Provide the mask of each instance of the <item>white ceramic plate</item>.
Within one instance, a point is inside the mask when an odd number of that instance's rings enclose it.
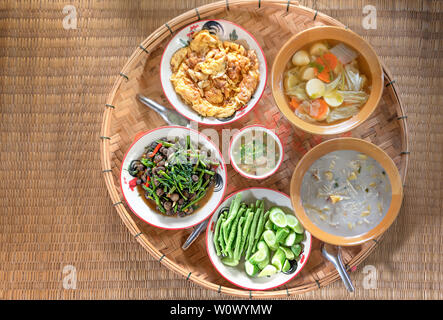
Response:
[[[216,146],[204,135],[192,129],[178,126],[168,126],[164,127],[160,127],[137,136],[136,139],[130,147],[123,160],[120,175],[121,190],[128,205],[131,209],[139,218],[156,227],[166,229],[182,229],[191,227],[201,222],[209,217],[219,205],[223,199],[225,192],[227,179],[226,172],[226,165],[220,152]],[[189,135],[192,141],[207,148],[211,153],[215,155],[220,164],[216,172],[219,175],[214,187],[214,191],[206,204],[191,215],[183,217],[168,217],[150,208],[141,197],[137,189],[130,187],[129,182],[135,178],[129,174],[127,169],[132,160],[139,159],[145,151],[145,147],[154,141],[164,137],[171,138],[175,137],[184,138]]]
[[[311,250],[311,236],[309,232],[305,230],[305,238],[302,242],[304,249],[297,260],[297,269],[293,274],[287,275],[280,272],[270,277],[265,277],[261,278],[255,277],[249,277],[244,270],[244,257],[236,267],[227,266],[222,263],[220,257],[216,256],[216,251],[213,242],[213,236],[215,227],[215,223],[222,209],[226,207],[229,208],[232,198],[239,192],[242,194],[242,201],[249,203],[254,202],[258,199],[265,200],[265,209],[275,206],[279,206],[288,214],[293,213],[290,197],[283,193],[271,189],[263,188],[249,188],[236,192],[227,197],[219,207],[211,218],[206,233],[206,244],[209,257],[216,270],[228,281],[237,286],[250,290],[269,290],[281,286],[294,278],[302,269],[305,265]]]
[[[237,24],[224,20],[200,20],[184,28],[176,33],[168,44],[163,54],[160,67],[160,77],[163,90],[170,103],[177,111],[190,120],[207,125],[222,125],[236,121],[251,111],[260,99],[266,86],[267,74],[267,66],[265,56],[263,51],[254,37],[247,31]],[[214,117],[202,117],[182,100],[180,96],[176,93],[170,80],[172,73],[170,62],[174,53],[182,47],[187,46],[193,34],[203,28],[208,29],[212,32],[216,33],[221,40],[230,40],[235,41],[243,45],[247,44],[247,49],[251,49],[255,50],[259,62],[260,80],[257,88],[251,99],[246,106],[236,112],[233,117],[220,120]]]
[[[280,139],[277,134],[272,131],[261,125],[252,125],[243,128],[238,132],[234,135],[230,143],[229,150],[230,163],[237,172],[241,175],[247,178],[254,179],[264,179],[270,176],[276,172],[282,164],[284,156],[284,149]],[[234,160],[233,154],[233,150],[239,138],[251,131],[262,132],[266,132],[270,136],[274,138],[276,146],[278,146],[279,153],[280,155],[279,160],[275,163],[275,167],[271,170],[265,174],[261,175],[253,175],[246,172],[239,168],[237,164]]]

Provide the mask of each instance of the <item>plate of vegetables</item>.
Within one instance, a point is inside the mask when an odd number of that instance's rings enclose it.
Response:
[[[294,278],[304,267],[311,251],[311,235],[303,227],[295,217],[289,196],[281,192],[266,188],[249,188],[234,193],[225,199],[210,220],[206,235],[207,252],[212,263],[218,272],[227,280],[237,286],[251,290],[268,290],[282,285]]]
[[[165,126],[138,135],[123,159],[120,180],[122,193],[128,205],[137,216],[146,222],[157,227],[167,229],[182,229],[192,227],[209,217],[223,200],[226,186],[226,166],[219,150],[206,136],[192,129],[178,126]]]

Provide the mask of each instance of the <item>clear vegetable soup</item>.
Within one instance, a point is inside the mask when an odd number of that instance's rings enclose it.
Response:
[[[363,70],[367,70],[365,63],[358,53],[350,47],[340,42],[322,41],[307,45],[295,53],[288,63],[284,76],[284,90],[290,106],[298,117],[308,122],[322,124],[329,124],[345,120],[357,114],[368,99],[370,90],[370,79],[364,74]]]
[[[302,203],[306,213],[313,223],[325,232],[340,236],[356,236],[367,232],[381,222],[390,206],[392,193],[390,182],[386,173],[379,163],[367,155],[351,150],[340,150],[325,155],[314,162],[303,178],[301,194]]]
[[[274,137],[266,132],[261,130],[250,130],[241,134],[241,135],[234,143],[232,150],[232,158],[238,168],[247,174],[255,176],[264,176],[276,168],[281,156],[279,146]]]

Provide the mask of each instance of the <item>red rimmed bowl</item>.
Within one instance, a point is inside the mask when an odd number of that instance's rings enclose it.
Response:
[[[229,155],[230,163],[237,172],[244,177],[251,179],[264,179],[275,173],[283,162],[284,154],[284,148],[278,135],[273,131],[261,125],[252,125],[243,128],[233,136],[230,143],[229,150]],[[266,159],[266,168],[267,171],[262,174],[248,172],[240,167],[241,163],[238,163],[241,159],[236,159],[236,155],[233,155],[238,151],[237,149],[241,147],[242,137],[244,137],[244,141],[250,141],[256,138],[266,144],[266,146],[268,153],[273,151],[278,150],[278,160],[272,159]],[[263,136],[264,132],[268,135],[266,142]],[[272,143],[273,141],[276,148],[272,150]],[[265,157],[264,154],[259,154],[258,157]],[[267,160],[272,160],[269,163]],[[246,160],[244,164],[247,165]]]
[[[154,129],[150,131],[138,134],[126,153],[123,159],[120,174],[120,180],[121,190],[128,205],[134,213],[141,219],[149,224],[159,228],[172,230],[189,228],[207,219],[216,209],[223,200],[225,193],[227,181],[226,165],[220,152],[216,145],[206,136],[195,130],[189,128],[178,126],[166,126]],[[185,139],[188,135],[193,142],[205,148],[211,152],[220,164],[216,170],[216,178],[213,192],[209,194],[204,204],[193,213],[184,217],[174,217],[163,215],[154,208],[147,204],[137,189],[133,182],[135,178],[129,174],[128,168],[132,160],[139,159],[145,151],[145,147],[155,141],[166,137],[167,139],[174,138]]]
[[[197,21],[183,28],[174,35],[166,47],[161,60],[160,69],[160,78],[163,91],[170,104],[182,115],[191,121],[195,121],[201,124],[208,125],[224,125],[235,121],[241,118],[251,111],[260,99],[266,87],[267,76],[268,72],[267,67],[266,58],[263,51],[258,42],[250,33],[242,27],[232,22],[220,19],[213,20],[203,20]],[[186,104],[183,100],[176,92],[170,80],[172,73],[170,62],[173,55],[176,51],[186,46],[192,38],[193,34],[204,28],[210,30],[211,33],[215,33],[222,41],[225,40],[233,41],[242,45],[249,49],[255,50],[259,63],[260,78],[259,83],[249,102],[243,107],[235,112],[234,115],[223,119],[218,119],[214,117],[204,117],[199,114],[190,106]]]
[[[219,207],[210,219],[206,233],[206,244],[208,256],[216,269],[227,281],[239,287],[249,290],[269,290],[281,286],[290,281],[299,274],[306,264],[311,251],[312,238],[310,233],[305,230],[305,236],[302,242],[303,246],[303,250],[297,259],[297,268],[292,274],[285,274],[280,272],[269,277],[250,277],[246,274],[244,264],[244,258],[242,258],[239,264],[234,267],[228,266],[222,263],[221,257],[217,256],[213,241],[215,225],[219,215],[225,208],[229,208],[231,202],[236,194],[241,193],[243,202],[248,203],[254,202],[259,199],[265,202],[265,210],[273,206],[278,206],[282,208],[286,214],[295,214],[292,206],[290,197],[282,192],[266,188],[248,188],[236,192],[228,196]]]

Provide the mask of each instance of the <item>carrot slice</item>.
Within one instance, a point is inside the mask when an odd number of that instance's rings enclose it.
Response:
[[[314,73],[316,77],[324,82],[329,83],[331,80],[330,73],[325,67],[321,73],[320,74],[316,68]]]
[[[328,52],[317,58],[316,61],[317,64],[322,66],[323,68],[320,73],[318,68],[315,68],[315,76],[319,79],[327,83],[331,82],[332,81],[330,73],[336,68],[338,61],[337,57],[333,54],[329,52]]]
[[[290,102],[290,107],[295,111],[300,105],[296,98],[292,97],[291,101]]]
[[[322,55],[324,56],[320,57],[326,62],[327,66],[331,71],[335,69],[337,65],[338,61],[337,57],[332,53],[328,52]]]
[[[329,110],[329,107],[323,98],[318,98],[320,99],[317,99],[312,102],[312,106],[310,110],[310,116],[317,120],[323,120],[326,116]]]

